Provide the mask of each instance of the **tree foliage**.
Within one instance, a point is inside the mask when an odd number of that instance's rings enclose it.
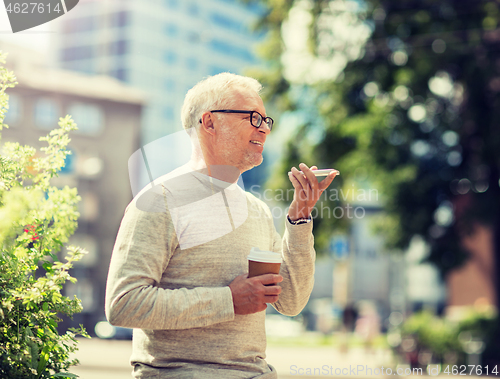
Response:
[[[500,9],[499,1],[403,0],[399,1],[379,0],[352,1],[336,0],[264,0],[268,8],[259,25],[272,33],[261,51],[273,62],[267,70],[254,73],[271,89],[266,98],[282,110],[286,121],[295,121],[294,132],[288,143],[283,168],[298,164],[302,160],[318,166],[338,168],[342,174],[333,184],[344,187],[350,183],[366,183],[380,190],[385,212],[378,225],[389,247],[400,249],[408,247],[413,237],[419,234],[430,246],[430,260],[445,274],[464,263],[470,255],[461,242],[481,225],[492,231],[496,268],[484,267],[484,274],[496,283],[497,306],[500,302],[500,196]],[[332,232],[349,221],[345,218],[318,220],[315,233],[323,243]],[[293,122],[283,122],[275,128],[289,128]]]
[[[403,324],[401,328],[401,334],[395,337],[404,341],[394,349],[401,356],[405,356],[412,367],[420,367],[425,371],[427,364],[439,362],[443,364],[441,368],[441,373],[452,373],[454,367],[468,364],[467,353],[473,349],[474,344],[483,343],[486,351],[493,350],[495,346],[494,334],[496,327],[497,319],[491,309],[469,309],[462,320],[454,322],[438,317],[428,311],[421,311],[410,316]],[[481,374],[481,367],[476,374]],[[476,373],[473,367],[471,372]],[[419,360],[419,356],[424,358]]]
[[[445,273],[463,262],[467,254],[459,242],[479,223],[499,231],[500,199],[499,177],[500,167],[500,136],[498,124],[500,117],[500,30],[496,27],[500,19],[498,1],[390,1],[368,0],[364,2],[315,0],[287,1],[267,0],[270,9],[260,24],[273,32],[262,50],[275,63],[271,70],[257,74],[270,86],[269,101],[274,99],[284,112],[309,115],[300,123],[289,143],[286,164],[296,165],[304,154],[315,164],[340,169],[343,182],[366,180],[381,191],[387,216],[380,222],[391,247],[406,248],[414,235],[422,235],[432,248],[430,259]],[[286,35],[286,26],[297,12],[301,12],[307,30],[308,40],[302,51],[306,67],[319,68],[292,75],[287,67],[301,66],[299,54],[291,61],[284,60],[292,46],[301,44],[301,40]],[[353,39],[352,35],[365,33],[364,27],[369,28],[369,33],[365,41]],[[332,220],[322,231],[326,233],[343,220]],[[314,133],[321,136],[312,142],[307,137]],[[314,110],[303,105],[314,103]],[[275,9],[275,2],[282,6]]]
[[[77,128],[70,115],[59,120],[59,129],[52,130],[49,135],[40,139],[48,144],[40,150],[46,154],[38,158],[33,147],[7,142],[1,146],[0,165],[0,377],[12,379],[41,378],[70,378],[76,376],[65,371],[78,361],[70,359],[70,354],[76,350],[76,334],[87,335],[83,328],[71,330],[61,336],[56,328],[62,315],[70,316],[82,310],[81,303],[76,296],[72,299],[62,295],[61,290],[67,281],[76,282],[68,273],[74,262],[82,258],[85,251],[72,245],[66,248],[66,262],[59,261],[58,253],[76,229],[78,215],[77,204],[80,199],[75,188],[65,187],[61,189],[51,186],[50,181],[63,167],[69,141],[68,132]],[[6,90],[17,84],[14,74],[3,67],[5,55],[0,52],[0,130],[6,126],[3,122],[8,106],[8,95]]]

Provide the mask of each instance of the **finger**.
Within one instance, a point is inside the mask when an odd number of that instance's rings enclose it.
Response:
[[[292,173],[290,179],[291,180],[295,190],[294,194],[294,198],[296,198],[301,201],[304,201],[308,196],[307,194],[309,190],[309,186],[307,182],[305,180],[302,172],[299,172],[294,166],[292,169]]]
[[[293,174],[294,173],[290,172],[288,174],[289,179],[291,182],[295,190],[300,191],[298,190],[302,190],[302,187],[300,183],[297,179]]]
[[[312,170],[317,170],[318,168],[318,167],[314,165],[309,168]]]
[[[292,172],[297,180],[298,180],[303,190],[309,190],[310,188],[309,182],[308,181],[303,173],[300,173],[298,169],[294,167],[292,167]]]
[[[267,303],[274,303],[278,301],[279,297],[278,295],[274,296],[266,296],[264,300],[266,304]]]
[[[309,199],[310,200],[314,200],[318,198],[319,198],[320,194],[321,194],[318,183],[318,179],[310,169],[304,163],[300,163],[300,167],[306,176],[308,182],[311,189],[311,191],[307,193],[307,197],[305,200]]]
[[[294,188],[294,198],[296,197],[297,199],[304,200],[304,197],[307,198],[307,194],[305,190],[302,187],[302,185],[295,176],[291,173],[289,173],[289,179],[291,182]]]
[[[264,295],[267,296],[273,296],[278,295],[282,292],[282,288],[280,286],[276,285],[271,285],[273,286],[266,286],[264,291]]]
[[[319,187],[320,191],[324,191],[332,182],[337,175],[337,173],[336,171],[332,171],[320,184],[319,182]]]
[[[301,170],[300,172],[296,167],[292,167],[290,171],[295,178],[300,182],[300,180],[304,178],[304,174]]]
[[[312,189],[317,188],[318,182],[317,178],[311,170],[306,164],[302,163],[299,166],[302,170],[306,177],[306,178],[309,182],[309,184]]]
[[[271,284],[275,284],[280,282],[283,281],[283,277],[281,275],[275,274],[265,274],[255,277],[264,285]]]
[[[293,177],[293,181],[292,182],[295,190],[294,193],[294,199],[298,200],[301,204],[309,198],[309,194],[311,190],[308,184],[307,185],[307,189],[303,189],[303,184],[300,183],[296,177]]]

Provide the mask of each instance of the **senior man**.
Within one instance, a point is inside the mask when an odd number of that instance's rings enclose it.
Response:
[[[313,285],[315,252],[310,213],[321,194],[336,176],[333,172],[320,183],[305,163],[291,170],[289,177],[295,189],[293,201],[290,205],[283,240],[276,231],[269,208],[261,201],[241,188],[240,174],[262,163],[264,144],[273,126],[273,121],[267,114],[259,93],[262,86],[254,79],[224,72],[201,81],[187,93],[182,110],[183,126],[191,137],[193,148],[191,159],[187,164],[160,178],[138,194],[126,209],[113,250],[106,292],[106,314],[111,324],[134,328],[132,362],[134,378],[277,378],[276,370],[266,362],[265,310],[269,302],[284,315],[297,315],[308,301]],[[248,278],[247,257],[252,247],[279,252],[283,259],[279,275],[269,274]]]

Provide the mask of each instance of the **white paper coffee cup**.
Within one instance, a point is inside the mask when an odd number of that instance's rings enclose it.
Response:
[[[280,266],[282,262],[282,258],[281,254],[270,251],[264,250],[260,250],[259,248],[253,247],[250,252],[247,258],[249,262],[249,273],[248,277],[252,277],[272,273],[279,274]]]

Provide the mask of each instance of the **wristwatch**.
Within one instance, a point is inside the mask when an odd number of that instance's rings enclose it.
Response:
[[[294,221],[293,222],[287,214],[287,218],[289,222],[293,225],[297,225],[309,223],[313,220],[309,217],[310,218],[301,218]]]

